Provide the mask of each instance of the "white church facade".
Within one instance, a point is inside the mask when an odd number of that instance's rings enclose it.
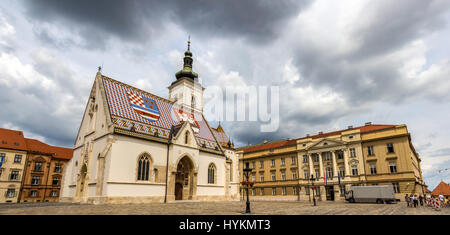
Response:
[[[100,69],[96,76],[74,146],[74,156],[68,164],[63,179],[60,201],[67,202],[98,203],[127,203],[168,202],[176,200],[220,201],[227,200],[239,200],[239,192],[238,159],[232,143],[220,125],[216,128],[212,128],[203,115],[203,88],[198,82],[198,76],[192,69],[192,54],[189,47],[185,53],[183,69],[176,74],[176,79],[169,87],[169,100],[128,85],[103,75]]]

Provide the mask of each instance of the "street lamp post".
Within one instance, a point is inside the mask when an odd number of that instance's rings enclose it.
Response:
[[[314,191],[315,191],[314,182],[315,178],[314,180],[314,176],[315,175],[311,174],[311,178],[310,179],[312,184],[313,198],[313,202],[315,207],[316,205],[316,201]]]
[[[243,169],[245,177],[246,177],[246,181],[242,183],[247,185],[246,190],[247,201],[246,202],[246,209],[245,213],[251,213],[250,207],[249,194],[249,189],[250,185],[249,178],[249,173],[253,170],[249,168],[249,164],[250,163],[246,162],[246,166],[245,169]]]

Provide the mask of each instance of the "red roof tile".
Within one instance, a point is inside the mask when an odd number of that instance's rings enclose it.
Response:
[[[450,196],[450,185],[442,181],[433,191],[431,194],[432,195],[437,196],[439,195]]]
[[[262,145],[245,148],[242,149],[244,153],[252,152],[269,149],[283,147],[297,144],[295,139],[293,140],[286,140],[269,143]]]
[[[41,153],[53,155],[53,157],[61,159],[66,159],[68,160],[72,158],[73,154],[73,150],[69,148],[58,147],[49,145],[37,140],[25,138],[28,149],[28,151],[32,151]]]
[[[0,148],[11,149],[22,150],[26,151],[27,149],[23,133],[22,131],[18,131],[0,128]]]

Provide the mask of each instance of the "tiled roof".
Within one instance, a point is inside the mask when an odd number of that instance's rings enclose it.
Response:
[[[442,181],[432,192],[431,195],[437,196],[439,195],[450,196],[450,185]]]
[[[72,158],[73,154],[73,150],[69,148],[58,147],[49,145],[37,140],[25,138],[25,139],[27,146],[28,151],[39,152],[39,153],[48,154],[52,155],[54,158],[71,160],[70,159]]]
[[[73,150],[69,148],[58,147],[49,145],[37,140],[33,139],[25,138],[22,131],[11,130],[7,129],[0,128],[0,148],[12,149],[19,150],[37,152],[45,154],[49,154],[56,158],[63,159],[71,159],[73,154]]]
[[[105,89],[107,101],[113,124],[118,128],[125,130],[132,130],[139,133],[168,139],[170,132],[171,125],[178,125],[183,121],[189,121],[195,132],[194,134],[197,140],[200,145],[210,149],[217,149],[218,145],[206,121],[201,113],[190,110],[182,110],[181,107],[168,100],[150,93],[120,82],[102,75],[103,84]],[[132,105],[132,98],[130,94],[143,100],[150,102],[155,106],[152,111],[155,118],[149,119],[139,113],[140,111],[136,109],[136,105]]]
[[[22,131],[18,131],[0,128],[0,148],[22,150],[26,151],[28,149],[27,148],[23,133]]]
[[[216,128],[211,128],[213,132],[213,133],[217,140],[222,146],[227,147],[228,147],[228,142],[229,144],[230,140],[229,138],[223,129],[220,125]]]
[[[357,130],[359,129],[361,133],[364,133],[372,131],[378,130],[395,127],[397,125],[392,125],[370,124],[372,125],[367,125],[353,128],[349,128],[342,130],[314,135],[310,136],[303,137],[296,139],[292,140],[288,140],[272,142],[266,144],[262,144],[254,146],[244,147],[240,148],[245,153],[275,148],[291,145],[295,144],[297,140],[305,139],[310,138],[315,139],[324,138],[330,136],[338,135],[342,134],[342,132],[353,130]]]
[[[248,147],[241,148],[243,151],[245,153],[259,151],[269,149],[278,148],[293,145],[297,144],[295,139],[292,140],[285,140],[273,142],[261,145],[255,146],[251,146],[247,148]]]

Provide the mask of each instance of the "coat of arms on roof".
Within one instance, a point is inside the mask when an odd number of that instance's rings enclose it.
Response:
[[[127,92],[130,104],[130,105],[134,110],[137,113],[142,117],[148,120],[149,121],[155,121],[159,120],[160,116],[160,114],[157,106],[155,101],[154,100],[144,96],[128,91],[130,92]]]
[[[198,133],[200,128],[198,123],[195,119],[194,114],[186,112],[185,112],[181,109],[175,109],[176,111],[177,116],[179,121],[188,121],[191,125],[192,128],[195,133]]]

